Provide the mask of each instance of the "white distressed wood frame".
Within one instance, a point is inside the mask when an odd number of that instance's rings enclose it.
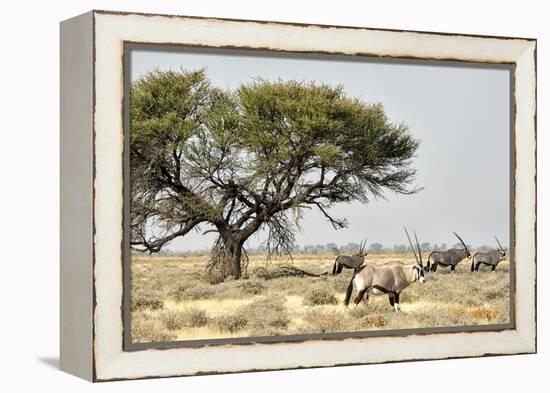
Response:
[[[508,354],[536,352],[536,41],[531,39],[487,37],[356,28],[136,14],[128,14],[93,11],[62,23],[61,32],[61,290],[61,368],[69,372],[92,381],[311,367]],[[122,249],[123,235],[123,51],[126,42],[197,46],[265,49],[279,51],[325,53],[514,64],[515,134],[514,212],[515,308],[515,329],[493,332],[443,333],[394,337],[352,338],[334,341],[312,340],[300,343],[281,343],[124,351],[122,307],[123,279]]]

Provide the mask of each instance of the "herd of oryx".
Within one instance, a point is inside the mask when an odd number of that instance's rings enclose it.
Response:
[[[345,268],[355,270],[347,289],[344,302],[345,306],[349,305],[354,286],[357,292],[354,302],[355,306],[371,293],[375,295],[388,294],[390,304],[396,311],[400,310],[399,301],[401,292],[411,284],[416,282],[425,283],[424,272],[436,272],[438,266],[449,267],[454,272],[457,264],[467,258],[472,260],[471,272],[479,271],[480,265],[491,266],[493,273],[497,266],[506,256],[506,251],[495,236],[499,249],[494,251],[478,252],[472,256],[466,244],[457,233],[453,232],[464,248],[454,248],[444,251],[434,251],[429,254],[426,266],[423,265],[422,255],[417,236],[415,231],[414,233],[416,248],[413,244],[406,228],[404,228],[408,240],[415,257],[416,263],[407,265],[398,261],[389,262],[379,265],[363,265],[367,254],[364,249],[366,245],[366,239],[360,244],[358,253],[352,256],[344,255],[339,255],[334,262],[332,274],[337,275]]]

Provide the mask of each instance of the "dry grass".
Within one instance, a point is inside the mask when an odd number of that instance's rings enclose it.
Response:
[[[291,262],[284,259],[275,260],[266,268],[265,256],[250,256],[249,277],[242,280],[231,280],[211,285],[202,273],[208,256],[172,257],[134,256],[132,262],[132,341],[137,342],[155,342],[179,340],[302,334],[430,327],[441,327],[506,323],[509,317],[509,265],[507,261],[502,262],[495,273],[485,272],[470,273],[468,262],[461,262],[455,274],[442,269],[427,275],[426,284],[413,284],[401,294],[401,312],[396,313],[390,308],[387,296],[371,296],[359,306],[345,308],[342,303],[346,288],[352,275],[352,271],[345,271],[339,276],[266,278],[274,270]],[[300,255],[292,262],[293,266],[315,273],[330,272],[335,257],[329,255]],[[395,260],[412,263],[414,256],[381,254],[368,256],[367,264],[377,264]]]

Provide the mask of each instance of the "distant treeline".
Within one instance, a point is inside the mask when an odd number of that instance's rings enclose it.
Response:
[[[299,245],[294,245],[292,252],[296,254],[320,254],[333,253],[334,255],[347,254],[355,254],[359,248],[359,243],[350,242],[344,245],[339,245],[335,243]],[[380,243],[371,243],[367,249],[369,253],[406,253],[411,252],[411,246],[404,244],[397,244],[387,247]],[[460,243],[456,243],[449,245],[447,243],[437,244],[432,244],[428,242],[420,243],[420,247],[423,252],[428,252],[442,250],[446,250],[450,248],[464,248]],[[210,253],[209,249],[192,251],[180,250],[176,251],[172,250],[162,250],[159,255],[172,255],[185,254],[198,255]],[[260,245],[255,248],[246,248],[248,254],[264,254],[268,251],[266,245]],[[472,251],[487,251],[497,249],[495,247],[484,245],[475,248],[471,244],[467,244],[468,248]]]

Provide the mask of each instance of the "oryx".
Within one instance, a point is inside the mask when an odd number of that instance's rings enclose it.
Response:
[[[347,289],[344,304],[348,305],[351,297],[354,285],[357,290],[357,294],[354,300],[354,304],[358,305],[366,294],[367,300],[369,292],[375,295],[388,294],[391,307],[395,307],[395,311],[399,311],[399,298],[402,291],[411,284],[417,281],[424,283],[424,272],[421,253],[417,238],[415,232],[415,237],[418,253],[418,257],[408,233],[405,228],[406,234],[416,259],[416,264],[405,265],[401,262],[390,262],[376,266],[363,266],[355,270]]]
[[[336,257],[333,267],[332,274],[337,275],[341,273],[344,268],[352,269],[356,269],[362,266],[365,258],[368,254],[364,251],[367,241],[366,237],[361,243],[357,254],[351,256],[347,255],[340,255]]]
[[[439,264],[444,267],[450,266],[452,272],[454,272],[457,264],[466,258],[471,258],[471,254],[468,248],[465,243],[459,235],[455,231],[453,233],[459,240],[462,244],[464,248],[463,249],[455,248],[450,249],[446,251],[435,251],[431,252],[428,258],[427,263],[427,270],[431,269],[432,273],[436,271]]]
[[[506,250],[501,245],[499,241],[495,236],[499,249],[497,250],[486,252],[479,252],[475,254],[472,258],[471,271],[479,271],[480,263],[492,267],[492,272],[494,272],[498,264],[505,258],[506,254]]]

